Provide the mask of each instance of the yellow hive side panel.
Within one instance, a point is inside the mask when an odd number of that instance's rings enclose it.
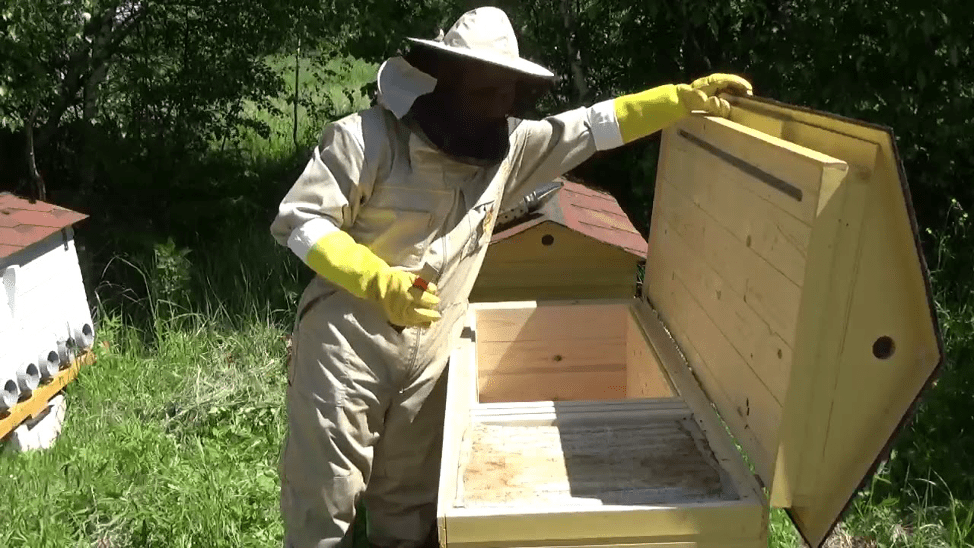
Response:
[[[469,338],[462,338],[457,348],[451,353],[449,366],[446,375],[447,392],[443,439],[441,452],[440,479],[438,491],[437,514],[438,537],[441,544],[448,543],[450,534],[447,530],[447,522],[453,511],[457,501],[457,479],[461,445],[464,433],[468,427],[471,407],[477,402],[476,381],[476,354],[474,341]],[[472,311],[467,316],[468,325],[473,331],[476,327],[476,318]]]
[[[799,283],[805,274],[805,252],[821,196],[830,197],[848,167],[843,162],[726,121],[696,117],[664,132],[661,162],[656,182],[645,287],[645,294],[666,323],[704,388],[756,467],[758,474],[769,486],[773,479],[783,401],[786,397],[802,289]]]
[[[881,158],[877,172],[865,194],[861,237],[856,252],[854,276],[841,282],[849,287],[846,312],[832,311],[845,317],[835,324],[844,329],[830,332],[830,341],[822,341],[823,352],[835,353],[832,360],[819,364],[823,369],[815,383],[814,400],[806,411],[806,431],[796,431],[791,451],[807,456],[800,471],[799,488],[792,507],[795,520],[811,542],[823,538],[883,448],[939,360],[937,343],[930,327],[930,313],[919,272],[913,237],[903,212],[899,183],[890,172],[885,158]],[[886,358],[882,338],[889,338],[893,344],[890,356]],[[841,292],[837,286],[831,292]]]
[[[627,547],[646,548],[730,548],[734,547],[745,548],[759,548],[768,546],[767,536],[756,536],[740,539],[729,539],[725,537],[719,536],[714,538],[702,537],[687,537],[683,539],[668,537],[654,539],[650,542],[641,541],[633,542],[627,538],[614,538],[598,539],[590,544],[579,544],[579,541],[506,541],[502,543],[472,543],[451,545],[451,547],[489,547],[512,548],[536,547],[581,548],[623,548]]]
[[[834,218],[839,232],[834,248],[817,252],[832,254],[832,269],[824,269],[828,262],[812,261],[807,277],[822,281],[819,300],[803,305],[803,321],[807,326],[816,313],[820,316],[818,338],[812,339],[812,329],[794,350],[804,376],[792,381],[785,416],[778,468],[771,504],[791,507],[791,516],[810,545],[820,544],[910,409],[911,405],[944,356],[909,199],[909,194],[889,129],[767,100],[733,97],[731,120],[757,128],[777,129],[776,135],[849,162],[850,172],[841,200],[822,202],[819,210]]]
[[[820,450],[826,433],[830,391],[834,386],[835,360],[841,349],[856,273],[862,215],[866,186],[853,176],[823,205],[812,234],[808,252],[808,270],[802,296],[789,390],[785,402],[775,476],[771,489],[772,506],[792,507],[816,489],[809,471],[821,457],[815,450]]]
[[[648,543],[690,539],[711,540],[719,538],[727,540],[754,540],[766,536],[765,509],[760,502],[752,501],[702,505],[686,504],[670,506],[615,506],[608,508],[545,509],[537,507],[492,509],[486,508],[457,510],[453,516],[447,519],[447,528],[450,538],[448,545],[504,546],[508,547],[525,544],[543,546],[599,544],[603,542],[630,543]]]

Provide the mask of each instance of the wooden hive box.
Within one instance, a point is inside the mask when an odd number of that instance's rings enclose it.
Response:
[[[46,406],[48,400],[76,375],[78,363],[91,359],[87,353],[94,341],[94,329],[78,259],[72,226],[87,216],[41,201],[32,201],[7,193],[0,193],[0,279],[3,283],[3,295],[0,301],[0,437],[5,436],[23,420],[36,414]]]
[[[561,187],[536,211],[527,213],[495,229],[479,275],[470,296],[472,302],[593,298],[630,298],[636,295],[636,267],[645,259],[647,244],[616,201],[610,194],[594,190],[575,182],[560,179]]]
[[[663,132],[642,298],[635,299],[472,303],[467,328],[450,364],[438,512],[442,546],[766,546],[770,506],[785,509],[809,546],[821,546],[861,484],[867,480],[943,359],[943,348],[906,182],[891,133],[887,129],[762,99],[730,98],[735,107],[729,120],[694,116]]]

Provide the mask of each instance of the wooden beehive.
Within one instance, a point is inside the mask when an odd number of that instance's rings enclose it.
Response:
[[[21,422],[43,410],[48,400],[76,376],[78,365],[91,359],[87,353],[94,341],[94,328],[80,270],[72,226],[87,216],[41,201],[31,201],[6,193],[0,193],[0,278],[3,282],[3,297],[0,301],[0,437],[5,436]]]
[[[562,179],[562,186],[543,206],[505,226],[496,228],[470,298],[474,302],[592,298],[630,298],[636,295],[636,268],[645,258],[647,244],[611,195]]]
[[[943,359],[943,348],[906,182],[889,130],[762,99],[729,98],[735,106],[729,120],[694,116],[664,131],[656,183],[643,296],[639,299],[472,304],[466,332],[451,359],[439,498],[439,535],[442,546],[765,546],[770,506],[785,509],[809,546],[821,546],[860,485],[869,477]]]

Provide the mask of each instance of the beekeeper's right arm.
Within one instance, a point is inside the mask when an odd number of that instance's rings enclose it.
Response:
[[[391,267],[366,247],[354,241],[343,228],[350,226],[358,212],[362,197],[369,195],[372,185],[369,161],[365,158],[360,117],[355,116],[327,125],[306,168],[281,202],[278,214],[271,226],[271,232],[278,243],[286,246],[319,275],[345,289],[355,296],[372,301],[380,305],[391,323],[401,326],[418,326],[428,324],[441,318],[434,308],[438,303],[435,285],[430,284],[425,291],[414,286],[417,276]]]

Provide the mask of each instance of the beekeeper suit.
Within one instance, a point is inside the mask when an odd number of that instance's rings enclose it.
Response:
[[[461,329],[469,294],[480,269],[497,213],[601,150],[617,147],[655,132],[694,111],[726,116],[730,106],[715,95],[726,89],[750,94],[750,84],[733,75],[713,75],[688,85],[667,85],[538,120],[518,120],[508,116],[524,90],[553,80],[552,72],[520,57],[512,27],[503,10],[482,7],[465,14],[438,40],[411,39],[414,63],[401,56],[387,60],[378,70],[378,105],[327,124],[307,166],[283,200],[271,228],[273,236],[317,273],[299,300],[287,380],[288,430],[280,462],[281,500],[286,546],[336,546],[349,544],[356,505],[362,498],[368,511],[369,542],[378,546],[418,546],[432,544],[445,399],[444,371]]]

